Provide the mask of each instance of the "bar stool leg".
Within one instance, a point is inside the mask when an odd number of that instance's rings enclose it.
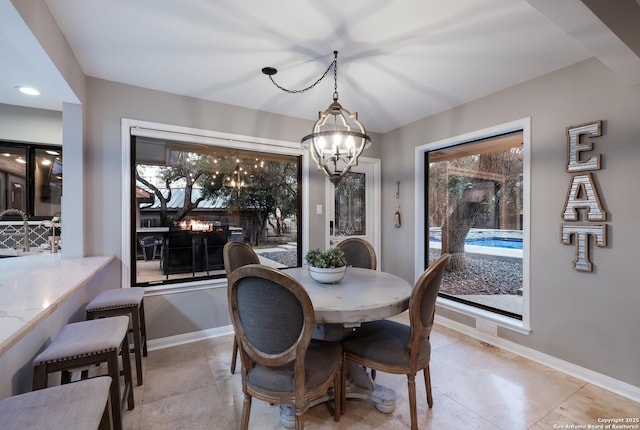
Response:
[[[110,390],[110,399],[112,408],[113,421],[114,429],[121,429],[123,420],[121,409],[122,404],[120,398],[119,370],[118,361],[118,352],[114,351],[113,353],[109,353],[107,359],[108,374],[112,379]]]
[[[134,307],[132,311],[132,321],[134,344],[134,354],[136,363],[136,367],[137,385],[139,386],[143,384],[142,365],[142,341],[141,336],[140,317],[140,313],[138,307]]]
[[[124,394],[127,398],[127,402],[128,410],[132,410],[134,407],[133,385],[132,372],[130,357],[130,353],[128,341],[128,336],[126,336],[121,347],[121,355],[123,364],[123,368],[125,383],[125,390]],[[127,385],[127,381],[129,382]]]
[[[143,300],[140,305],[140,310],[139,308],[140,316],[140,320],[141,334],[143,346],[142,348],[144,358],[148,355],[147,346],[147,341],[146,324],[144,306],[144,300]]]
[[[101,421],[99,425],[98,430],[114,430],[112,415],[111,410],[111,401],[110,397],[107,397],[107,402]]]
[[[42,364],[34,367],[34,372],[32,386],[33,391],[41,389],[47,388],[47,382],[48,376],[46,366],[46,364]]]

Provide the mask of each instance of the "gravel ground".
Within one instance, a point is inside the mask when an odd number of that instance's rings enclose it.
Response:
[[[445,272],[441,286],[441,291],[454,295],[466,295],[470,294],[481,295],[516,295],[522,287],[522,264],[521,259],[506,257],[487,256],[474,254],[466,254],[465,262],[466,270],[462,272]]]
[[[522,260],[516,258],[489,256],[467,253],[466,258],[466,270],[462,272],[446,272],[441,287],[441,291],[454,295],[467,295],[471,294],[486,295],[516,295],[522,286]],[[291,267],[296,265],[296,255],[295,250],[259,253],[263,256]],[[439,250],[431,254],[431,260],[435,260],[439,255]]]
[[[288,266],[289,267],[293,267],[297,265],[296,255],[296,251],[291,251],[283,250],[285,251],[266,252],[262,252],[258,249],[255,251],[260,255],[271,260],[275,261]]]

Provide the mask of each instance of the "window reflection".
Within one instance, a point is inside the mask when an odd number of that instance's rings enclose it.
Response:
[[[27,152],[26,148],[7,146],[0,146],[0,210],[9,209],[17,209],[27,212],[27,207],[26,179],[27,177]]]
[[[44,146],[35,144],[3,142],[0,145],[0,210],[9,209],[18,209],[26,213],[31,217],[39,217],[48,218],[61,215],[62,179],[62,149],[57,146]]]
[[[49,149],[36,149],[35,154],[35,180],[34,195],[35,213],[44,216],[53,216],[61,213],[62,183],[62,160],[60,151]]]
[[[342,180],[335,188],[335,219],[336,227],[335,236],[366,235],[366,174],[350,172],[343,176]]]

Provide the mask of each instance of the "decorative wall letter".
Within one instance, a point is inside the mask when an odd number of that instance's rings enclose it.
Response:
[[[591,224],[587,225],[569,224],[562,224],[562,243],[570,246],[573,237],[576,244],[576,257],[573,263],[574,270],[587,271],[592,272],[592,264],[589,257],[589,237],[595,238],[595,244],[600,247],[606,246],[607,240],[606,230],[607,232],[607,224]]]
[[[602,207],[599,200],[599,196],[591,173],[586,173],[582,174],[575,174],[573,175],[565,203],[565,209],[563,215],[564,221],[578,221],[578,209],[586,209],[586,212],[588,221],[606,221],[606,212]]]
[[[593,142],[580,143],[580,136],[585,135],[592,137],[601,137],[602,121],[598,121],[594,123],[571,127],[567,128],[568,140],[568,164],[566,170],[568,172],[572,172],[590,170],[600,170],[600,154],[592,155],[585,160],[580,160],[580,152],[592,150]]]
[[[593,150],[593,142],[581,142],[581,136],[592,137],[598,137],[602,135],[602,121],[596,121],[591,123],[568,127],[567,134],[568,163],[565,170],[572,174],[562,216],[563,220],[571,222],[561,224],[561,243],[569,245],[574,244],[576,248],[576,257],[572,264],[575,270],[591,272],[593,270],[589,252],[590,242],[600,247],[607,247],[607,224],[595,224],[594,221],[606,221],[607,214],[601,203],[593,175],[589,171],[599,170],[601,166],[601,154],[593,154],[586,157],[581,157],[581,152]],[[572,223],[575,221],[582,221],[583,223]],[[575,172],[589,172],[587,173],[573,173]]]

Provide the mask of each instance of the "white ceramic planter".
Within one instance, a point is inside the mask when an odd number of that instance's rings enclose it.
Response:
[[[339,282],[345,275],[347,267],[345,266],[337,268],[318,268],[310,266],[308,268],[311,278],[317,281],[317,282],[330,284]]]

